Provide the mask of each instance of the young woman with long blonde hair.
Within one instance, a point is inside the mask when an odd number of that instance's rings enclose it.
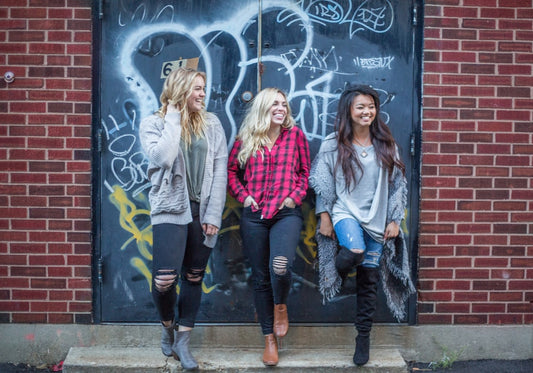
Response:
[[[149,195],[153,236],[152,295],[161,319],[162,329],[161,347],[164,355],[176,357],[185,369],[195,369],[199,366],[189,350],[190,332],[194,326],[202,295],[201,285],[209,257],[216,242],[226,197],[227,167],[227,145],[224,131],[220,122],[214,114],[206,112],[204,103],[206,79],[205,73],[190,69],[180,68],[171,72],[165,81],[160,98],[162,106],[156,113],[142,120],[139,131],[141,144],[149,163],[148,172],[151,188]],[[179,300],[175,289],[181,275]],[[176,301],[178,310],[177,318],[175,312]]]
[[[265,349],[263,355],[263,363],[269,367],[278,364],[278,350],[277,339],[285,336],[288,330],[287,302],[291,281],[291,269],[300,236],[303,220],[300,206],[307,192],[310,163],[308,142],[302,130],[296,126],[286,96],[281,90],[274,88],[266,88],[257,94],[248,110],[229,156],[228,167],[228,186],[230,194],[244,205],[240,228],[245,253],[251,265],[255,307],[265,340]]]

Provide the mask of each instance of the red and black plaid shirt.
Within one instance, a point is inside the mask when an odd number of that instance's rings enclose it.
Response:
[[[262,212],[262,217],[268,219],[273,217],[277,212],[283,201],[288,197],[292,198],[297,205],[301,205],[307,193],[310,164],[310,159],[308,142],[302,130],[296,126],[291,129],[282,128],[280,134],[271,150],[264,146],[263,158],[258,150],[256,155],[249,158],[244,170],[243,182],[238,178],[239,164],[237,157],[242,144],[240,140],[236,140],[229,155],[228,164],[228,187],[230,194],[242,204],[249,195],[253,197]],[[252,205],[252,210],[257,211]]]

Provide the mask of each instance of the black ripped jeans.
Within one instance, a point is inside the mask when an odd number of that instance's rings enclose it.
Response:
[[[285,207],[270,219],[261,219],[261,211],[253,212],[250,207],[244,208],[241,219],[240,229],[245,253],[251,265],[255,307],[257,312],[258,319],[264,335],[273,334],[274,304],[286,304],[290,289],[292,264],[294,260],[296,249],[299,242],[303,219],[300,207],[294,208]]]
[[[153,299],[162,321],[176,320],[176,324],[193,328],[200,305],[202,293],[202,282],[205,271],[212,249],[203,244],[204,236],[199,217],[199,204],[191,201],[192,222],[186,225],[168,224],[161,224],[153,225],[153,246],[152,289]],[[169,270],[176,275],[176,279],[169,289],[162,291],[158,290],[155,285],[155,279],[162,271],[168,273]],[[179,273],[181,276],[179,299],[176,292],[176,285]],[[178,318],[175,318],[175,310],[176,300],[178,300]]]

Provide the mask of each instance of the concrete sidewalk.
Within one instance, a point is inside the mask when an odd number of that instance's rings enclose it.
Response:
[[[513,373],[529,373],[533,372],[533,358],[526,360],[479,360],[457,361],[448,369],[440,369],[432,370],[427,363],[413,362],[408,363],[408,373],[415,373],[429,372],[436,373],[476,373],[480,372]],[[44,366],[37,367],[26,364],[0,363],[0,373],[48,373],[54,371],[50,365],[47,370]],[[168,362],[169,366],[175,366],[176,371],[178,369],[177,362]],[[351,371],[359,369],[352,366]],[[283,371],[279,368],[274,368],[278,371]],[[263,373],[266,368],[262,368]],[[225,370],[218,370],[222,372]]]
[[[262,349],[254,348],[202,348],[192,350],[193,355],[198,359],[200,371],[211,372],[263,372],[267,369],[274,369],[278,372],[290,372],[294,373],[331,371],[340,372],[357,370],[358,372],[407,373],[408,367],[397,349],[388,349],[376,348],[371,351],[371,359],[364,367],[356,368],[352,361],[353,349],[287,349],[281,348],[279,354],[279,364],[274,368],[266,368],[262,362]],[[181,371],[181,363],[171,358],[164,357],[159,348],[126,348],[87,347],[83,348],[71,348],[63,365],[63,373],[102,373],[106,372],[121,373],[141,372],[146,373],[154,372],[165,373],[171,373]]]
[[[533,325],[495,326],[473,326],[465,325],[457,326],[435,325],[412,326],[402,325],[375,325],[372,331],[371,342],[371,355],[376,348],[398,350],[404,361],[425,362],[440,361],[445,353],[459,353],[458,361],[464,361],[490,359],[500,361],[533,359]],[[85,348],[100,347],[108,350],[112,348],[129,348],[152,349],[159,351],[153,356],[164,359],[158,349],[161,335],[160,326],[155,324],[142,325],[31,324],[0,324],[0,346],[0,362],[24,363],[36,366],[56,364],[61,361],[65,360],[71,348]],[[351,363],[354,346],[355,331],[353,325],[291,325],[289,333],[283,340],[282,361],[284,351],[310,350],[315,351],[344,351],[345,356],[331,365]],[[265,345],[258,325],[198,325],[191,337],[191,345],[194,351],[201,348],[208,349],[222,349],[232,355],[237,351],[257,350],[256,361],[260,363],[261,350]]]

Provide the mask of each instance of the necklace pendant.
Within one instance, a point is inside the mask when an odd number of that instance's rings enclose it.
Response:
[[[368,154],[366,151],[367,150],[363,150],[360,154],[363,158],[366,158]]]

